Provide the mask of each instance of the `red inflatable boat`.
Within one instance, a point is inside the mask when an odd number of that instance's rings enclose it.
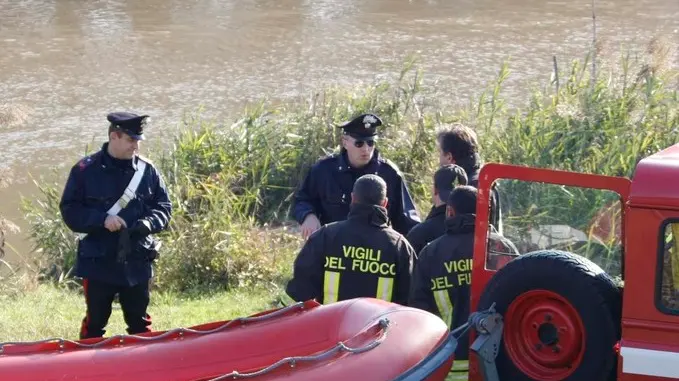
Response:
[[[244,379],[313,381],[350,380],[391,381],[444,380],[452,364],[456,343],[442,320],[427,312],[374,299],[366,298],[323,305],[310,301],[240,319],[135,336],[115,336],[110,338],[75,341],[52,339],[31,343],[0,343],[0,381],[93,380],[195,381]]]

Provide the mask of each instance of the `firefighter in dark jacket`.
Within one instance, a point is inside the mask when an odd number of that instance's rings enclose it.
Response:
[[[82,277],[87,310],[81,326],[80,339],[102,337],[110,316],[115,295],[118,294],[128,333],[135,334],[150,331],[151,318],[147,311],[149,300],[149,281],[152,276],[152,262],[157,257],[159,242],[151,236],[167,227],[171,217],[171,206],[164,182],[159,173],[149,161],[137,155],[139,140],[144,140],[143,131],[147,116],[119,112],[108,114],[109,128],[109,141],[103,144],[101,150],[79,161],[70,171],[60,203],[60,211],[66,225],[79,235],[75,276]]]
[[[287,304],[314,299],[324,304],[360,297],[371,297],[405,305],[408,297],[413,262],[415,254],[406,238],[388,225],[386,187],[384,180],[380,176],[368,174],[361,177],[356,181],[351,195],[352,203],[348,219],[328,224],[311,234],[294,262],[294,275],[287,285],[283,303]]]
[[[440,165],[455,164],[460,166],[465,170],[468,180],[468,184],[478,189],[478,183],[479,173],[483,163],[480,152],[477,136],[474,130],[462,124],[457,123],[448,128],[441,130],[437,135],[437,139]],[[503,230],[501,209],[498,189],[495,183],[491,190],[490,211],[490,223],[502,234]]]
[[[296,221],[301,224],[301,232],[305,239],[313,232],[325,224],[346,219],[349,212],[351,200],[350,196],[355,180],[365,174],[375,174],[383,178],[387,185],[387,196],[389,200],[388,213],[389,219],[395,230],[405,235],[420,219],[404,179],[395,164],[381,156],[379,151],[374,147],[377,136],[377,127],[382,126],[382,121],[374,114],[363,114],[344,124],[339,126],[343,131],[341,152],[322,159],[312,166],[295,195],[293,209],[293,214]]]
[[[446,233],[428,244],[420,253],[414,268],[408,305],[431,312],[441,317],[452,330],[467,322],[470,312],[470,290],[474,242],[475,210],[477,191],[473,186],[458,186],[451,192],[447,204]],[[513,244],[499,235],[491,225],[490,244],[494,250],[500,250],[512,255],[519,253]],[[460,338],[460,344],[456,350],[455,359],[468,360],[469,336],[465,335]]]
[[[450,193],[456,186],[463,185],[467,185],[467,177],[464,169],[454,164],[448,164],[441,167],[436,171],[433,177],[433,186],[432,197],[433,205],[425,221],[413,227],[406,237],[414,249],[418,254],[426,244],[443,235],[445,230],[446,202]]]

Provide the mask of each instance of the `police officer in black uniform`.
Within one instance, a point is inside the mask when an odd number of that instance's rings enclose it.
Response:
[[[387,207],[387,185],[380,176],[369,174],[361,177],[356,181],[351,195],[352,203],[347,220],[330,223],[311,234],[294,262],[294,276],[287,284],[284,304],[314,299],[324,304],[360,297],[371,297],[405,305],[408,297],[411,273],[415,253],[406,238],[388,225]]]
[[[476,133],[472,129],[465,125],[459,123],[455,123],[449,128],[441,130],[437,135],[437,139],[440,165],[455,164],[461,166],[466,172],[468,179],[468,184],[478,189],[478,183],[479,173],[483,163]],[[491,188],[490,211],[489,221],[501,234],[503,230],[501,210],[499,194],[497,184]]]
[[[475,222],[475,209],[478,191],[471,185],[457,186],[450,194],[447,202],[446,219],[446,233],[425,246],[419,254],[413,273],[408,305],[434,313],[444,320],[452,330],[467,322],[470,312],[470,298]],[[518,251],[512,243],[499,235],[491,224],[489,238],[489,246],[510,255],[518,255]],[[469,336],[465,335],[460,338],[460,344],[456,350],[455,359],[468,360]]]
[[[118,295],[129,335],[150,331],[151,319],[147,312],[149,301],[149,282],[152,275],[152,262],[156,257],[159,243],[152,235],[165,229],[170,221],[172,208],[163,179],[152,163],[137,154],[139,141],[144,139],[143,130],[148,116],[122,112],[108,114],[109,128],[109,141],[103,144],[101,150],[81,160],[71,168],[60,203],[61,214],[66,225],[80,236],[77,252],[76,276],[82,277],[87,309],[81,328],[80,339],[102,337],[111,314],[114,297]]]
[[[394,229],[404,235],[415,225],[421,221],[404,179],[395,164],[381,156],[378,150],[374,147],[377,134],[376,129],[383,124],[379,117],[372,114],[363,114],[339,126],[344,132],[341,152],[322,159],[313,165],[295,196],[293,211],[294,218],[301,224],[302,234],[305,239],[322,225],[332,222],[346,219],[350,208],[350,194],[356,179],[365,174],[375,174],[383,178],[387,185],[387,196],[389,200],[388,215]]]
[[[445,233],[445,228],[446,204],[449,195],[456,186],[463,185],[467,185],[467,179],[466,172],[461,167],[454,164],[447,164],[439,168],[435,173],[433,177],[434,182],[432,195],[433,201],[433,205],[425,221],[417,225],[411,229],[407,236],[408,241],[413,247],[416,253],[419,253],[426,244],[441,236]]]

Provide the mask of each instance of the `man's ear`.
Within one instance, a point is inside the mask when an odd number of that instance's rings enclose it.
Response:
[[[444,152],[444,156],[450,165],[451,164],[456,164],[456,162],[452,154],[453,153],[448,152]]]
[[[451,206],[447,206],[446,209],[446,216],[449,217],[453,217],[455,216],[455,212],[453,208]]]
[[[354,193],[355,192],[351,192],[351,203],[355,203],[357,202],[356,197]]]
[[[382,207],[387,208],[388,204],[388,198],[385,197],[385,198],[381,205]]]
[[[348,140],[346,136],[347,135],[342,135],[341,138],[341,146],[345,149],[347,149]]]
[[[122,136],[122,132],[119,130],[114,130],[109,133],[109,140],[120,139]]]

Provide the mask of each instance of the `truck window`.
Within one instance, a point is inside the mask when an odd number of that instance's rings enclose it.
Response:
[[[512,258],[507,253],[507,239],[517,250],[519,255],[539,250],[564,250],[587,257],[613,277],[621,279],[621,260],[622,254],[621,231],[622,204],[617,193],[606,190],[584,188],[509,179],[498,179],[495,184],[499,196],[503,228],[501,232],[489,227],[490,231],[486,261],[486,269],[496,270]],[[501,236],[503,240],[494,239],[493,231]]]
[[[661,236],[660,248],[661,268],[659,285],[660,293],[660,310],[666,313],[675,314],[679,314],[679,221],[674,221],[664,224],[664,232]]]

